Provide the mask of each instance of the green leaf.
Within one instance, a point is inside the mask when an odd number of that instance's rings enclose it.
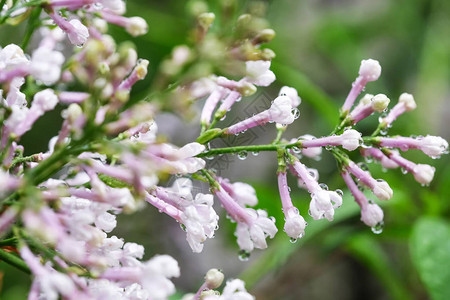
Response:
[[[391,264],[388,257],[373,234],[369,235],[364,233],[362,234],[356,235],[350,239],[346,246],[346,248],[349,252],[366,266],[380,281],[385,287],[387,292],[391,295],[392,299],[405,300],[413,298],[398,274],[391,268]]]
[[[306,230],[304,237],[298,240],[295,244],[291,244],[288,237],[284,232],[280,231],[272,241],[269,241],[269,247],[252,263],[250,267],[243,271],[238,277],[246,282],[246,287],[249,289],[267,274],[277,270],[286,264],[290,256],[297,251],[307,242],[326,230],[340,222],[353,217],[359,213],[359,208],[351,198],[350,193],[346,193],[344,196],[343,206],[336,211],[334,222],[329,222],[325,220],[313,221],[310,220],[309,216],[305,216],[309,224]]]
[[[450,259],[450,227],[447,222],[439,218],[424,217],[415,224],[410,240],[410,244],[412,259],[418,272],[420,277],[428,291],[432,299],[450,299],[450,269],[449,265]]]

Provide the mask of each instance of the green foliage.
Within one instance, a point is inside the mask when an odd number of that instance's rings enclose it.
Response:
[[[449,266],[450,256],[450,224],[441,218],[422,217],[414,226],[410,241],[410,247],[413,261],[416,267],[421,279],[425,285],[431,297],[436,300],[444,299],[448,299],[450,292],[450,270]]]

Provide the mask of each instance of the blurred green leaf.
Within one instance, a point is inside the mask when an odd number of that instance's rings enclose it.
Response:
[[[412,299],[413,297],[395,272],[392,271],[391,264],[384,250],[383,250],[375,236],[371,236],[367,234],[361,234],[352,237],[346,246],[347,250],[367,267],[380,281],[385,287],[387,292],[391,295],[392,299]]]
[[[410,240],[410,244],[412,259],[417,269],[421,279],[425,285],[432,299],[450,299],[450,269],[447,264],[450,260],[450,227],[447,222],[439,218],[424,217],[415,224],[412,235]]]
[[[360,208],[351,200],[348,192],[344,196],[343,206],[336,212],[334,221],[330,222],[323,220],[309,222],[309,216],[306,218],[310,225],[306,228],[306,232],[305,236],[294,244],[289,243],[289,239],[285,233],[280,231],[274,239],[273,241],[269,242],[269,246],[259,258],[248,268],[238,276],[238,277],[246,282],[246,286],[250,288],[270,272],[274,271],[284,266],[290,256],[296,252],[304,244],[325,230],[332,226],[336,226],[338,222],[348,219],[358,214]]]

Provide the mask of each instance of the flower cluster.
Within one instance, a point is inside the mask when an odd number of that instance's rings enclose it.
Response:
[[[165,69],[160,78],[161,85],[198,60],[216,61],[225,58],[237,66],[233,77],[190,72],[167,90],[167,86],[147,99],[138,102],[129,95],[135,84],[146,77],[149,61],[138,57],[136,50],[128,43],[117,44],[107,33],[107,22],[123,27],[133,36],[146,34],[148,24],[140,17],[124,17],[125,5],[122,0],[40,0],[34,1],[6,1],[0,15],[0,24],[9,19],[26,17],[29,10],[40,20],[38,33],[42,37],[36,48],[27,55],[25,47],[9,44],[0,49],[0,119],[1,123],[0,152],[0,234],[19,255],[7,253],[0,247],[0,258],[34,275],[29,299],[166,299],[176,291],[171,279],[180,275],[178,263],[169,255],[156,255],[144,261],[144,247],[111,234],[117,226],[116,215],[123,213],[132,213],[148,204],[179,223],[193,252],[200,253],[208,239],[214,238],[219,222],[218,201],[236,227],[235,233],[242,260],[246,260],[254,249],[265,249],[278,231],[276,221],[266,210],[259,208],[255,189],[248,184],[224,178],[208,166],[203,157],[250,151],[274,151],[278,166],[277,177],[286,234],[293,241],[305,236],[307,223],[291,199],[287,176],[289,171],[310,195],[309,214],[313,220],[325,219],[332,221],[343,200],[343,191],[330,189],[319,181],[318,171],[307,167],[302,160],[303,156],[319,159],[324,149],[335,157],[344,181],[361,209],[361,220],[379,233],[384,211],[365,196],[363,189],[367,188],[381,201],[393,197],[393,191],[385,180],[373,178],[369,172],[350,159],[346,151],[360,150],[362,156],[377,160],[386,168],[400,168],[412,174],[419,183],[426,185],[433,179],[435,168],[428,165],[415,163],[403,158],[398,150],[419,149],[432,158],[437,158],[448,151],[448,142],[436,136],[414,137],[387,136],[387,131],[400,115],[417,107],[411,94],[402,94],[397,104],[385,115],[372,135],[363,137],[355,126],[370,115],[387,110],[390,100],[384,94],[362,96],[358,104],[353,105],[367,83],[378,79],[382,69],[376,60],[363,60],[356,80],[341,110],[340,122],[330,134],[319,138],[306,134],[293,139],[282,138],[287,126],[298,118],[301,100],[295,88],[284,86],[267,109],[225,128],[217,127],[236,103],[275,81],[275,74],[270,70],[273,51],[259,46],[275,37],[272,29],[260,27],[263,22],[246,14],[238,17],[234,34],[226,46],[208,32],[216,16],[206,11],[198,14],[193,37],[196,47],[178,46],[164,63]],[[164,105],[155,101],[164,91],[169,98],[188,99],[189,103],[205,101],[199,119],[200,133],[196,141],[176,146],[159,136],[155,116]],[[46,152],[27,155],[20,141],[24,134],[32,130],[36,121],[58,106],[62,108],[62,124],[57,135],[51,139]],[[229,280],[220,294],[216,289],[222,285],[224,274],[212,268],[196,294],[187,294],[184,299],[253,299],[239,279]],[[214,139],[241,134],[252,128],[275,122],[277,135],[271,144],[211,148],[208,143]],[[195,181],[207,182],[210,187],[209,193],[194,193]],[[65,35],[76,48],[62,51]],[[218,45],[226,49],[216,57],[209,48]],[[165,181],[170,176],[175,179],[169,187]]]

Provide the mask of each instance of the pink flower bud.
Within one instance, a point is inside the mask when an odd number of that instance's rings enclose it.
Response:
[[[374,227],[382,222],[383,220],[384,215],[382,209],[376,204],[367,203],[367,204],[362,207],[361,210],[361,221],[363,221],[367,226]]]
[[[381,73],[381,67],[378,61],[376,60],[370,59],[366,59],[368,60],[363,60],[361,61],[361,65],[359,71],[359,75],[363,77],[366,81],[374,81],[378,79]]]

